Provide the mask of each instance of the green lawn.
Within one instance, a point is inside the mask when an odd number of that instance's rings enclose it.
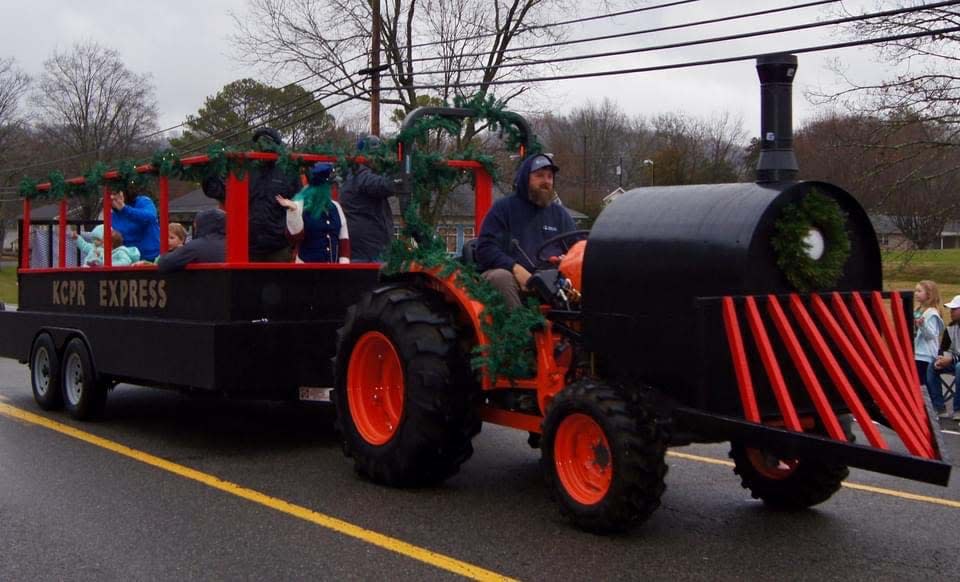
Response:
[[[941,288],[952,285],[960,285],[960,249],[936,250],[905,252],[883,252],[884,281],[911,281],[911,289],[918,280],[928,279],[935,281]]]
[[[16,267],[12,266],[4,266],[0,271],[0,302],[17,304],[17,288]]]

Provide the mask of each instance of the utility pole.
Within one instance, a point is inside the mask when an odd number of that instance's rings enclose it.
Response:
[[[622,156],[620,154],[616,171],[618,178],[618,187],[622,188]]]
[[[372,8],[371,59],[370,65],[371,73],[371,109],[370,130],[372,135],[380,136],[380,37],[381,23],[380,0],[370,0],[371,10]]]
[[[582,135],[583,147],[582,151],[583,161],[582,192],[581,212],[586,213],[586,201],[587,179],[587,134]]]

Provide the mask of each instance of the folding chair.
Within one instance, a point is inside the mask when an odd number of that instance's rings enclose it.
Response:
[[[951,373],[949,368],[938,374],[944,398],[944,403],[948,410],[952,408],[949,404],[951,400],[955,401],[956,395],[956,377],[954,373]],[[958,410],[955,403],[952,407],[953,410]]]

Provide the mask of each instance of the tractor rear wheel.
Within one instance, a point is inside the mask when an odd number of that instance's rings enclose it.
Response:
[[[735,461],[734,473],[740,476],[742,487],[750,490],[753,498],[760,499],[768,506],[774,509],[789,511],[798,511],[824,502],[837,492],[850,472],[844,464],[815,459],[783,459],[772,453],[732,441],[729,456]],[[850,416],[846,415],[840,419],[849,443],[854,441],[850,426]]]
[[[356,471],[374,481],[393,486],[419,486],[439,483],[456,473],[473,452],[471,440],[480,430],[481,422],[477,406],[479,388],[469,366],[468,356],[459,342],[452,309],[435,294],[402,284],[380,287],[364,295],[360,302],[349,309],[345,326],[339,330],[337,357],[335,361],[336,384],[333,397],[337,411],[337,425],[344,440],[344,453],[354,459]]]
[[[599,532],[624,531],[646,520],[659,506],[665,487],[667,437],[658,423],[652,410],[643,404],[629,401],[617,390],[595,380],[585,379],[568,386],[555,397],[543,422],[542,456],[541,463],[548,489],[559,504],[561,513],[582,529]]]

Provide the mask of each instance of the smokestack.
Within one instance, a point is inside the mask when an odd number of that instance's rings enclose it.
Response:
[[[797,56],[789,54],[775,54],[758,57],[756,67],[761,84],[761,150],[757,168],[757,183],[792,181],[796,180],[798,173],[798,166],[793,149],[792,114],[792,85],[797,68]]]

